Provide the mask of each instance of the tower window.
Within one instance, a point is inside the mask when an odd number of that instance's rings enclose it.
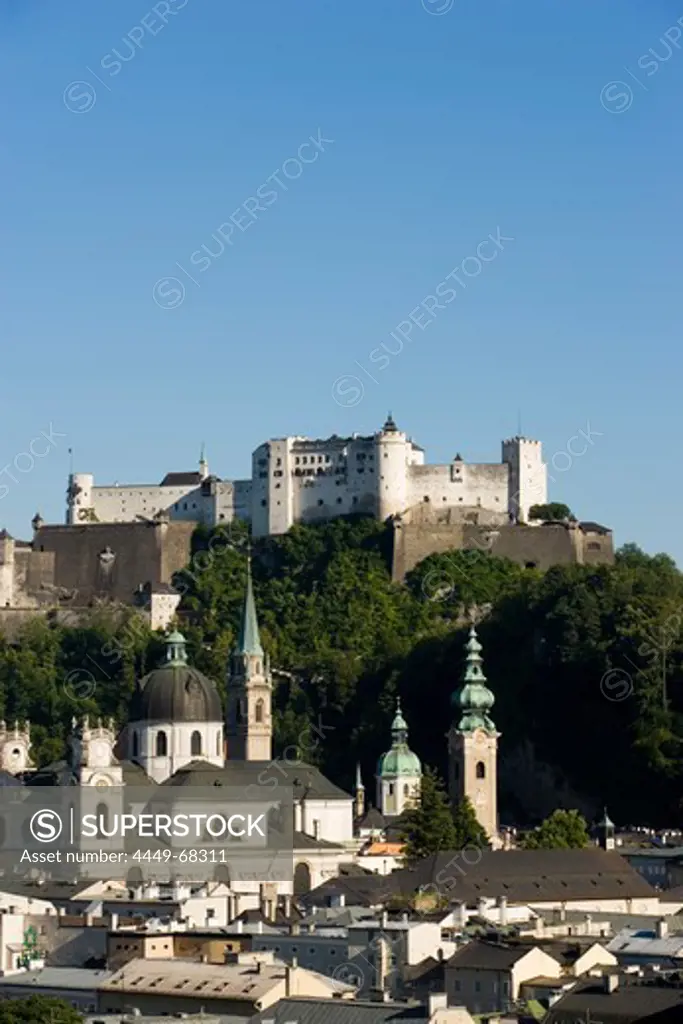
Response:
[[[219,730],[216,734],[216,755],[220,757],[221,751],[221,731]]]
[[[156,756],[161,757],[167,756],[168,752],[167,734],[162,730],[157,733],[156,738]]]
[[[255,709],[255,721],[258,723],[262,723],[264,718],[264,703],[262,699],[260,699],[256,702]]]
[[[485,779],[486,775],[486,770],[484,762],[480,761],[476,763],[476,779]]]
[[[202,739],[199,731],[195,730],[192,734],[191,739],[191,756],[201,756],[202,752]]]

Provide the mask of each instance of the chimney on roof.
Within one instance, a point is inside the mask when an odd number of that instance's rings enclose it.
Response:
[[[290,935],[300,935],[300,926],[299,922],[292,922],[290,926]]]
[[[507,896],[501,896],[498,901],[499,913],[499,920],[500,926],[506,926],[508,922],[508,916],[507,912],[508,906]]]
[[[445,1009],[447,1008],[447,994],[439,992],[428,993],[427,1003],[428,1016],[430,1020],[438,1010]]]
[[[618,974],[610,973],[605,974],[603,979],[604,991],[607,995],[616,992],[619,986],[619,978]]]
[[[662,939],[667,937],[668,933],[668,924],[666,918],[661,918],[657,921],[656,930],[657,938]]]
[[[285,998],[292,996],[295,992],[296,986],[294,982],[294,974],[297,970],[298,964],[297,958],[293,956],[291,965],[287,965],[285,968]]]

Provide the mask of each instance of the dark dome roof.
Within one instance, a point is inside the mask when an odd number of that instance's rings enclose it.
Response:
[[[198,670],[188,665],[185,659],[185,642],[181,634],[172,634],[167,641],[167,660],[165,664],[149,673],[137,685],[131,709],[130,721],[200,722],[222,722],[223,716],[221,702],[215,684]]]

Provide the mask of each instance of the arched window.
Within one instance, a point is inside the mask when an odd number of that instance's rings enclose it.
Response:
[[[476,779],[485,779],[486,775],[486,770],[484,762],[480,761],[476,763]]]
[[[191,739],[191,756],[201,756],[202,752],[202,740],[200,732],[195,730],[192,734]]]
[[[139,735],[137,731],[133,731],[132,738],[132,755],[135,759],[139,754]]]
[[[109,807],[104,803],[98,803],[96,810],[97,826],[98,830],[103,834],[109,831]]]
[[[168,752],[167,736],[165,731],[161,730],[156,735],[156,756],[160,757],[167,756]]]
[[[404,784],[403,790],[404,796],[408,796],[409,794],[409,786],[408,784]]]
[[[255,710],[255,721],[258,723],[262,723],[264,718],[264,701],[260,699],[256,701]]]

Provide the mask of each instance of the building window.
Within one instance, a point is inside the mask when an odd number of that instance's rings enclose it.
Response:
[[[342,504],[342,499],[343,498],[339,497],[336,499],[336,503],[338,504]]]
[[[168,753],[167,734],[162,730],[157,733],[156,738],[156,756],[161,757],[166,757]]]
[[[409,788],[408,784],[404,784],[403,790],[404,796],[408,796],[409,794]]]
[[[195,730],[192,734],[191,739],[191,754],[193,757],[202,755],[202,739],[199,731]]]
[[[262,499],[261,502],[261,506],[264,507],[265,507],[267,503],[266,499]]]
[[[461,988],[461,983],[459,980],[455,980],[454,985],[454,991],[456,992],[460,992]]]
[[[485,779],[486,775],[486,770],[484,762],[480,761],[476,763],[476,779]]]
[[[221,751],[221,731],[219,730],[216,734],[216,755],[220,757]]]
[[[318,499],[317,504],[318,506],[322,506],[324,503],[322,499]]]
[[[423,498],[423,502],[428,503],[430,502],[430,500],[429,496],[425,495]]]
[[[600,544],[596,542],[589,542],[587,546],[589,551],[590,550],[600,550]]]
[[[262,723],[264,719],[264,702],[261,698],[256,702],[255,709],[255,721],[258,723]]]
[[[394,792],[394,784],[390,783],[388,787],[388,791],[390,796],[392,796]]]
[[[132,737],[132,755],[135,759],[139,754],[139,736],[137,731],[134,731]]]

